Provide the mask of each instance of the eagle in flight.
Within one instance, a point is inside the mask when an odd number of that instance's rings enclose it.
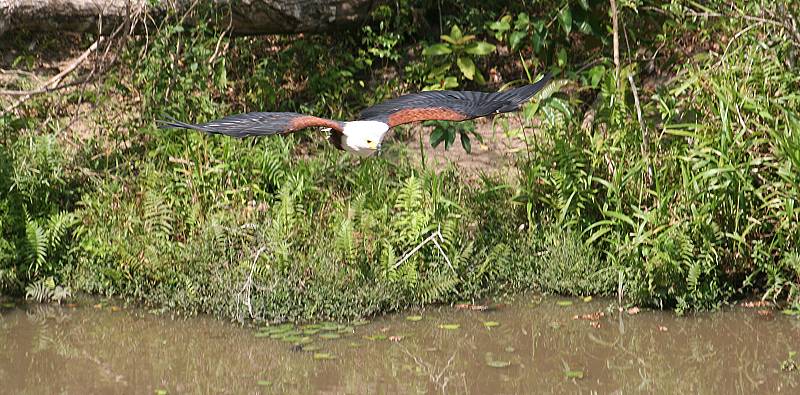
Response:
[[[211,133],[239,137],[281,134],[286,134],[310,127],[322,127],[330,130],[329,140],[336,148],[354,153],[365,157],[374,155],[380,151],[382,141],[389,129],[396,126],[417,121],[433,120],[462,121],[496,114],[516,111],[533,96],[547,85],[552,76],[548,74],[535,83],[502,92],[489,93],[470,91],[428,91],[404,95],[378,104],[365,109],[361,112],[358,120],[345,122],[290,112],[253,112],[234,115],[202,124],[191,124],[172,119],[168,121],[159,120],[163,127],[193,129]]]

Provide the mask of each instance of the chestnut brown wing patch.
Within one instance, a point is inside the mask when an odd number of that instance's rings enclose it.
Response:
[[[289,123],[289,131],[291,132],[310,127],[327,127],[342,132],[342,125],[340,122],[328,119],[311,116],[302,115],[292,119]]]
[[[432,108],[409,108],[400,110],[388,115],[387,119],[389,127],[393,127],[398,125],[417,121],[430,120],[438,120],[461,121],[469,118],[469,115],[448,108],[438,107]]]
[[[338,121],[301,114],[288,112],[254,112],[233,115],[205,123],[193,124],[182,122],[171,118],[167,121],[158,121],[162,128],[182,128],[198,130],[215,134],[222,134],[235,137],[258,136],[291,133],[309,127],[328,127],[341,133],[344,125]]]
[[[411,122],[429,120],[442,120],[461,121],[501,113],[516,111],[526,102],[549,83],[552,76],[548,74],[534,84],[528,85],[502,92],[450,91],[429,91],[405,95],[379,103],[362,111],[360,115],[360,120],[373,120],[387,123],[390,127]]]

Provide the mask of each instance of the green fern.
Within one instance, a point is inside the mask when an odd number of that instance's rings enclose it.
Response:
[[[173,228],[172,209],[168,203],[164,199],[161,195],[153,191],[147,191],[143,205],[143,212],[144,224],[147,230],[163,237],[169,237],[172,233]]]
[[[432,214],[424,192],[422,183],[419,178],[412,176],[405,180],[403,187],[399,191],[395,203],[396,215],[393,222],[393,227],[396,233],[396,240],[406,246],[418,241],[430,223]]]
[[[34,275],[38,275],[40,269],[46,264],[48,247],[48,240],[44,229],[39,224],[28,218],[26,225],[26,238],[28,254],[28,258],[30,263],[30,270]]]
[[[334,248],[343,258],[345,262],[351,263],[355,261],[357,253],[353,232],[353,223],[351,219],[345,218],[340,223],[336,230],[334,241]]]
[[[460,281],[458,278],[447,274],[440,274],[438,275],[431,276],[417,286],[417,294],[420,295],[421,303],[426,304],[444,301],[446,294],[453,292]]]
[[[48,222],[48,227],[46,231],[46,235],[49,247],[51,251],[59,248],[62,244],[63,238],[69,229],[77,223],[77,217],[71,212],[62,211],[51,216]]]

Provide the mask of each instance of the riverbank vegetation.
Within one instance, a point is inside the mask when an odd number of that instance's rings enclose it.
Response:
[[[0,96],[0,292],[44,301],[63,299],[80,292],[116,297],[158,308],[268,321],[354,318],[423,304],[468,301],[530,289],[569,295],[619,295],[624,304],[688,310],[710,309],[753,293],[800,311],[800,14],[794,1],[593,1],[479,2],[459,0],[456,8],[422,0],[398,0],[374,8],[368,24],[333,34],[232,37],[200,7],[190,16],[210,23],[186,28],[177,14],[148,34],[114,36],[69,78],[74,86],[44,95]],[[548,70],[557,73],[555,81],[518,115],[496,117],[492,126],[526,139],[510,176],[489,169],[467,175],[456,163],[439,169],[424,164],[402,140],[419,127],[402,127],[379,158],[360,159],[337,151],[311,131],[285,137],[242,140],[157,128],[154,120],[165,116],[202,121],[244,111],[295,111],[352,120],[362,107],[403,93],[426,89],[496,90],[534,80]],[[92,35],[52,37],[30,33],[3,37],[2,70],[5,89],[25,90],[36,86],[47,62],[98,40]],[[478,143],[468,124],[439,124],[422,130],[439,149],[466,150]],[[408,257],[403,255],[433,234],[436,238]]]

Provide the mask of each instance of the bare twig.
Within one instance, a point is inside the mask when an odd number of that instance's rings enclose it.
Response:
[[[437,240],[437,237],[443,244],[444,240],[440,229],[433,233],[420,243],[401,257],[392,267],[392,269],[395,269],[401,265],[406,261],[418,251],[426,244],[430,242],[434,243],[438,250],[444,258],[455,275],[456,273],[454,267],[446,254],[441,246]]]
[[[90,54],[96,50],[99,44],[105,38],[101,37],[96,41],[78,57],[74,60],[62,71],[47,81],[38,88],[34,90],[25,91],[5,90],[0,90],[0,95],[13,96],[32,96],[38,94],[50,92],[57,88],[58,85],[64,77],[77,68],[81,63],[87,59]]]
[[[232,28],[233,17],[231,12],[229,20],[229,23],[227,27],[221,34],[215,46],[214,54],[209,58],[209,64],[213,64],[216,59],[220,54],[220,46],[222,41],[226,35],[231,32]],[[224,47],[222,51],[223,53],[228,50],[229,41]]]
[[[612,23],[613,45],[613,59],[615,66],[617,79],[620,75],[619,41],[618,13],[615,0],[610,0]]]
[[[254,317],[252,309],[251,298],[251,290],[253,282],[252,279],[255,268],[257,263],[260,256],[267,248],[262,246],[262,247],[258,249],[256,253],[252,264],[250,272],[241,290],[237,295],[237,304],[241,302],[243,304],[247,307],[250,318]]]

